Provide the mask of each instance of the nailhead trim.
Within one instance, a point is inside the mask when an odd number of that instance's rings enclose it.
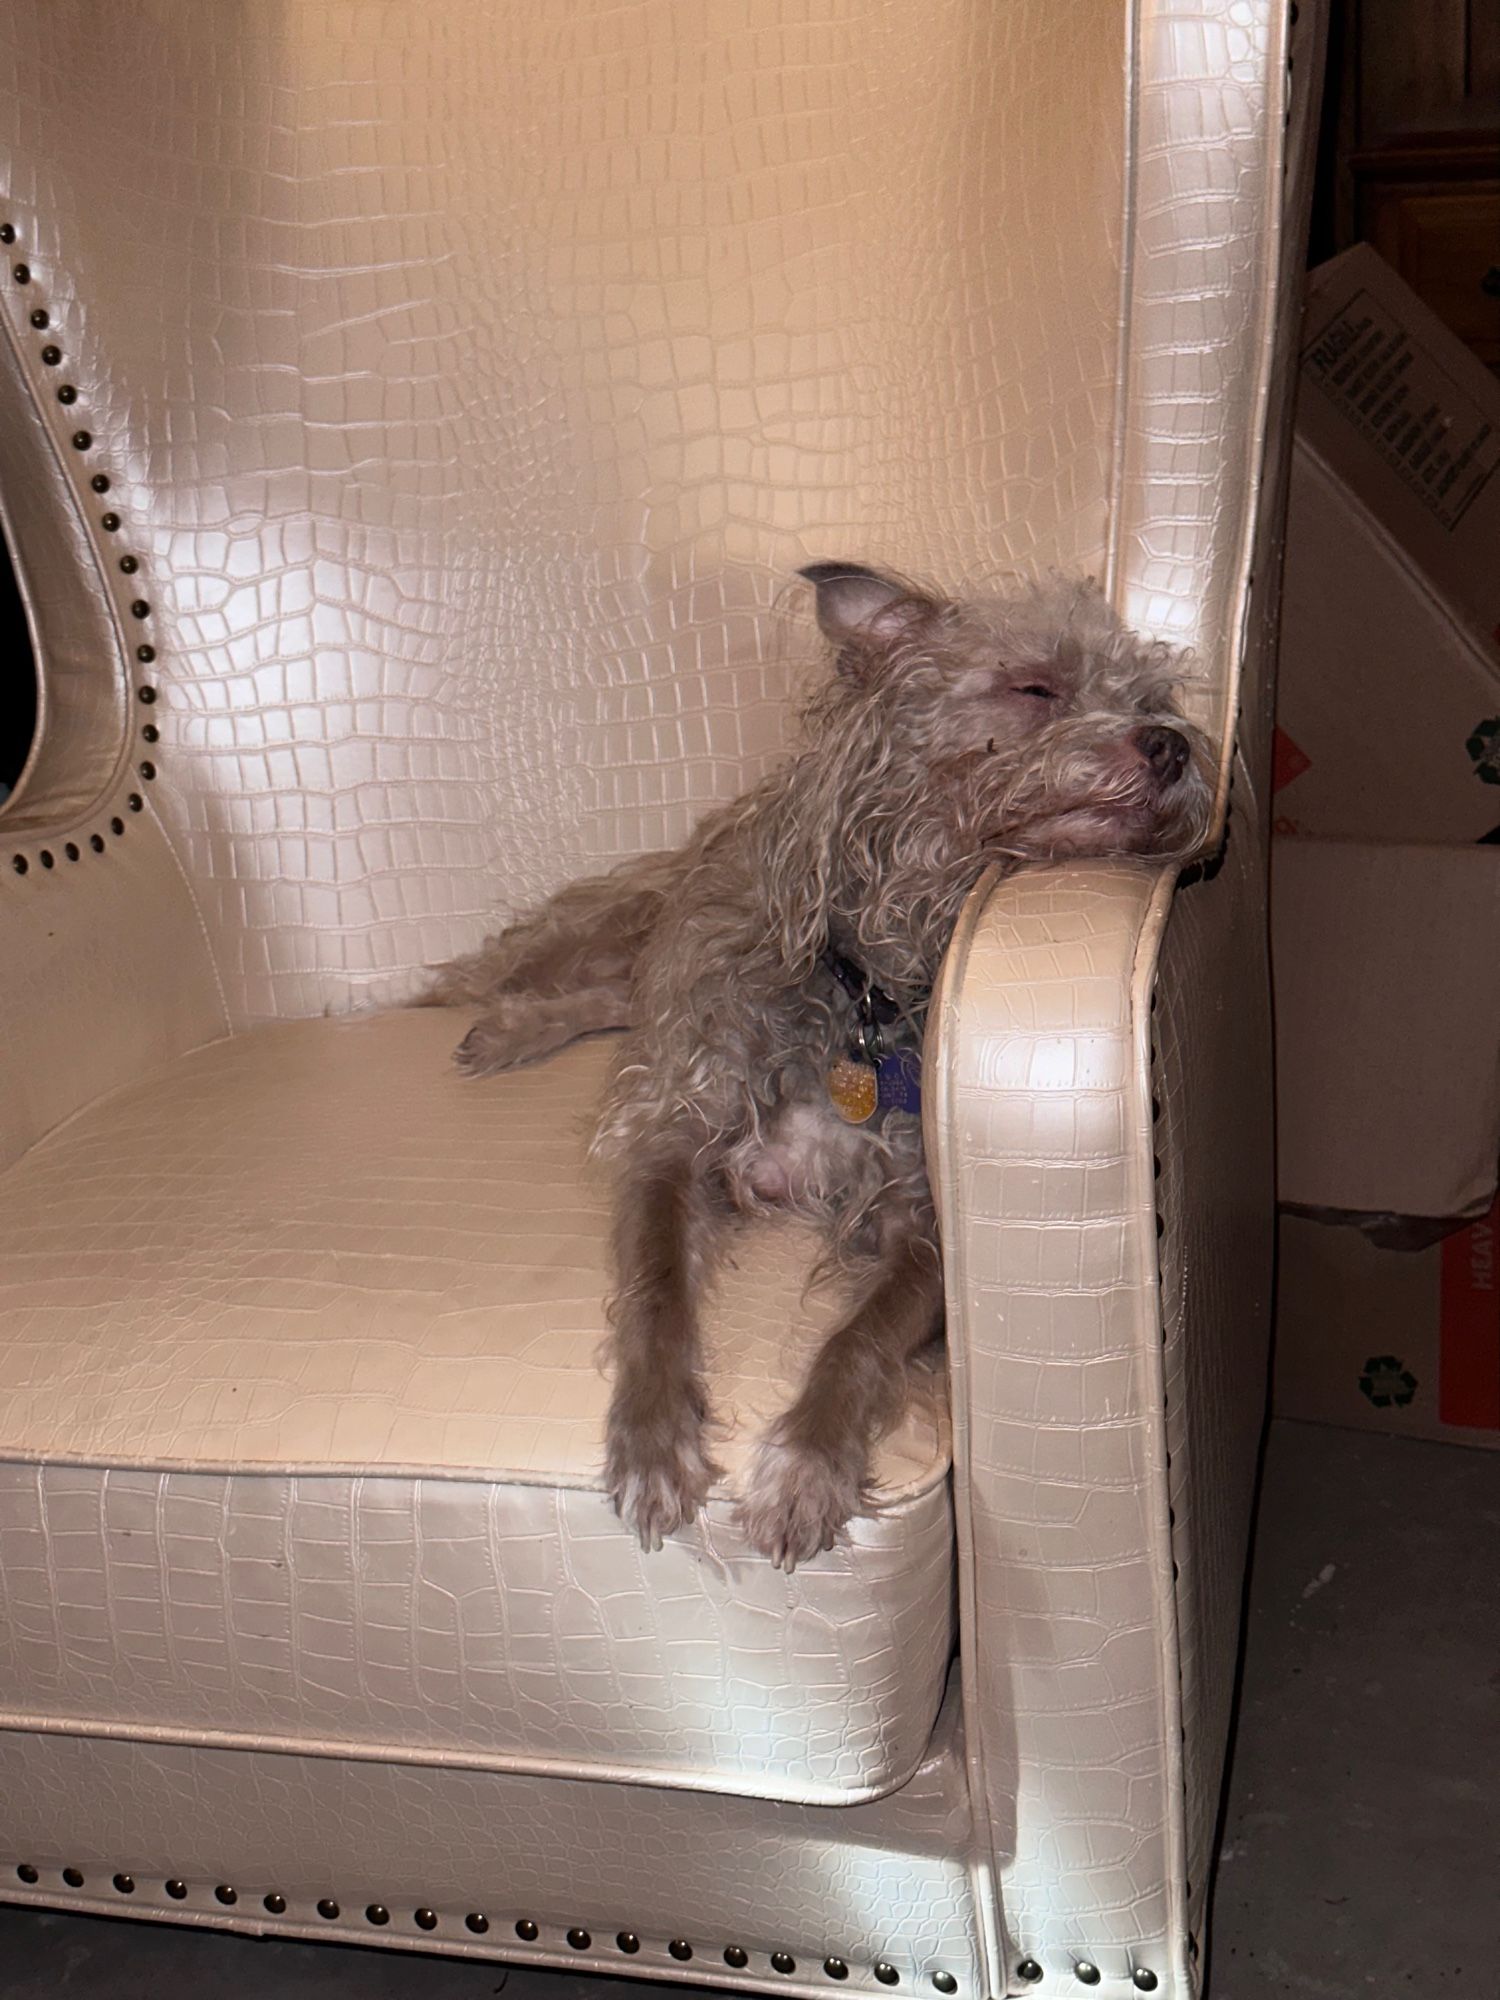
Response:
[[[61,365],[64,351],[54,336],[39,349],[41,364],[48,369]],[[46,306],[32,307],[28,316],[31,329],[40,334],[50,333],[53,321]],[[56,401],[64,408],[72,409],[80,401],[77,384],[64,380],[55,390]],[[70,433],[70,445],[80,453],[92,451],[96,440],[90,429],[81,427]],[[30,285],[35,274],[27,262],[17,261],[10,272],[16,285]],[[112,490],[110,474],[99,470],[88,481],[94,494],[103,495]],[[100,516],[99,526],[106,535],[116,533],[122,524],[118,511],[110,510]],[[18,226],[10,221],[0,222],[0,245],[10,246],[18,242]],[[141,566],[139,557],[131,553],[119,558],[119,571],[128,577],[138,573]],[[128,607],[135,618],[142,620],[152,616],[151,602],[138,597]],[[20,877],[30,873],[30,860],[23,852],[11,855],[11,870]],[[88,837],[88,847],[96,856],[107,852],[104,837],[95,832]],[[69,862],[80,860],[83,851],[78,841],[68,840],[63,850]],[[156,660],[156,648],[144,644],[136,648],[137,658],[145,665]],[[55,856],[50,849],[41,849],[36,857],[45,871],[55,868]],[[148,782],[158,775],[154,761],[140,764],[139,775]],[[160,731],[154,724],[142,729],[143,738],[152,745],[159,741]],[[116,838],[124,832],[124,822],[117,815],[108,823]],[[141,795],[132,793],[127,802],[131,812],[143,809]],[[141,700],[154,701],[156,690],[138,690]]]
[[[375,1928],[391,1928],[396,1922],[388,1905],[374,1901],[363,1908],[363,1922]],[[842,1984],[851,1978],[851,1962],[834,1953],[821,1962],[826,1979]],[[412,1910],[410,1922],[420,1932],[429,1934],[441,1928],[441,1914],[426,1905]],[[562,1934],[573,1952],[587,1952],[597,1948],[591,1931],[577,1924]],[[723,1964],[736,1972],[745,1971],[752,1956],[744,1945],[732,1944],[722,1947]],[[636,1932],[622,1930],[614,1935],[613,1945],[621,1954],[640,1956],[643,1942]],[[685,1938],[669,1939],[666,1952],[678,1964],[695,1960],[697,1947]],[[223,1881],[211,1887],[213,1900],[222,1907],[235,1908],[241,1900],[241,1890]],[[288,1897],[274,1889],[260,1896],[261,1907],[270,1916],[281,1917],[288,1912]],[[469,1911],[463,1918],[464,1929],[479,1938],[491,1932],[491,1918],[482,1911]],[[876,1982],[895,1988],[902,1977],[895,1966],[881,1959],[869,1967]],[[797,1959],[789,1952],[779,1949],[768,1956],[770,1969],[786,1977],[797,1971]],[[326,1895],[313,1905],[319,1917],[332,1924],[344,1916],[340,1902]],[[534,1919],[520,1917],[513,1926],[516,1937],[528,1944],[538,1942],[541,1928]],[[161,1885],[167,1898],[179,1902],[190,1900],[189,1884],[182,1878],[169,1878]],[[955,1975],[941,1969],[931,1975],[931,1984],[939,1994],[952,1995],[959,1989]],[[137,1877],[121,1871],[111,1878],[115,1891],[124,1897],[137,1894]],[[20,1882],[32,1887],[40,1881],[40,1871],[33,1863],[14,1863],[14,1873]],[[1149,1993],[1157,1986],[1156,1976],[1144,1967],[1131,1974],[1138,1990]],[[1023,1980],[1040,1979],[1042,1970],[1033,1959],[1021,1959],[1015,1970]],[[74,1889],[85,1887],[84,1872],[71,1864],[61,1871],[63,1882]],[[1075,1975],[1087,1977],[1085,1961],[1074,1966]]]

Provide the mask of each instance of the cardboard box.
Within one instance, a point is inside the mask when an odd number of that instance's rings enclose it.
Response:
[[[1282,839],[1273,842],[1271,906],[1278,1070],[1278,1192],[1280,1201],[1315,1208],[1436,1218],[1467,1216],[1485,1209],[1494,1193],[1500,1142],[1500,848],[1423,846]]]
[[[1426,842],[1500,839],[1500,385],[1369,248],[1359,245],[1310,274],[1301,362],[1284,571],[1275,809],[1278,830],[1325,837]]]
[[[1282,1215],[1279,1232],[1279,1297],[1274,1396],[1277,1415],[1389,1433],[1500,1449],[1500,1272],[1497,1268],[1500,1207],[1499,1199],[1482,1219],[1418,1253],[1377,1249],[1360,1231]]]
[[[1500,1443],[1500,1296],[1495,1289],[1496,1169],[1500,1145],[1500,386],[1372,252],[1360,246],[1310,274],[1288,521],[1275,769],[1272,916],[1278,1070],[1278,1169],[1281,1201],[1307,1209],[1402,1217],[1477,1218],[1441,1242],[1416,1251],[1379,1248],[1361,1228],[1282,1215],[1275,1401],[1280,1414],[1469,1442]]]

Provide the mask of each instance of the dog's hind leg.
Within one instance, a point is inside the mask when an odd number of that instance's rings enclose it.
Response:
[[[502,994],[492,1001],[453,1052],[455,1065],[468,1077],[481,1077],[500,1073],[541,1060],[584,1036],[629,1027],[631,1020],[631,987],[626,981],[553,996],[530,993]]]
[[[817,1353],[796,1402],[771,1427],[756,1449],[743,1487],[739,1516],[751,1545],[786,1571],[833,1545],[838,1529],[869,1500],[869,1455],[874,1440],[898,1420],[907,1401],[909,1362],[939,1331],[942,1308],[942,1279],[935,1244],[925,1232],[898,1232],[887,1241],[859,1301]]]
[[[502,995],[533,994],[554,997],[629,984],[637,958],[683,868],[682,856],[674,852],[641,856],[609,874],[571,884],[482,943],[474,952],[438,969],[417,1001],[425,1005],[488,1005]]]
[[[607,1424],[605,1480],[617,1512],[649,1551],[696,1516],[718,1471],[708,1455],[704,1437],[709,1415],[702,1377],[698,1301],[720,1228],[706,1183],[687,1158],[666,1156],[628,1166],[617,1197],[613,1243],[618,1287],[610,1306],[614,1383]]]
[[[571,885],[463,958],[439,970],[417,1005],[478,1005],[483,1012],[456,1051],[457,1067],[470,1076],[489,1075],[539,1060],[581,1036],[631,1025],[635,963],[660,915],[665,896],[680,874],[681,862],[677,854],[651,854],[610,874]]]

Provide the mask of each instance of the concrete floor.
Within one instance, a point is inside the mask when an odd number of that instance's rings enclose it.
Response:
[[[1500,1454],[1280,1424],[1271,1438],[1253,1583],[1244,1691],[1213,1929],[1212,2000],[1365,2000],[1371,1995],[1452,1993],[1473,2000],[1500,1997],[1500,1815],[1492,1801],[1500,1775]],[[681,2000],[688,1990],[323,1945],[265,1942],[109,1920],[0,1909],[0,2000],[86,1994],[102,2000],[478,2000],[505,1991],[508,2000]]]

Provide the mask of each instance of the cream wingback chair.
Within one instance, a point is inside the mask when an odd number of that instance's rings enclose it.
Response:
[[[437,0],[167,0],[129,9],[7,0],[0,10],[0,495],[42,666],[43,714],[29,770],[0,817],[0,1897],[799,1994],[1191,1993],[1197,1984],[1262,1400],[1270,1228],[1263,843],[1283,451],[1317,22],[1272,0]],[[947,1259],[949,1369],[882,1452],[887,1508],[789,1579],[745,1551],[727,1493],[658,1556],[641,1555],[599,1492],[604,1191],[583,1160],[602,1047],[481,1085],[450,1068],[460,1018],[402,1006],[429,967],[564,878],[681,836],[776,757],[808,647],[794,567],[846,555],[958,581],[1044,564],[1099,573],[1131,622],[1197,650],[1196,707],[1222,743],[1221,830],[1201,867],[1070,863],[980,884],[934,1001],[928,1136]],[[803,1298],[806,1244],[767,1231],[716,1307],[716,1404],[738,1432],[783,1398],[818,1308]]]

